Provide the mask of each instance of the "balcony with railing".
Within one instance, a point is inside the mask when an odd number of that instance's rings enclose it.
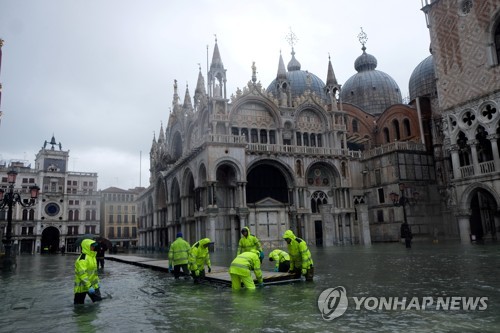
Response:
[[[195,142],[192,149],[181,156],[172,166],[168,171],[172,172],[179,166],[193,158],[205,146],[211,144],[238,145],[245,148],[248,153],[261,153],[290,154],[294,154],[316,156],[342,156],[354,158],[361,158],[361,151],[355,151],[347,149],[337,148],[302,146],[272,144],[260,143],[251,143],[247,142],[247,137],[242,135],[207,134]]]
[[[252,143],[248,143],[246,149],[247,147],[247,152],[260,153],[292,154],[304,155],[308,155],[315,156],[313,155],[328,156],[348,156],[354,158],[361,158],[361,151],[354,151],[347,149],[335,148],[319,147],[303,146],[281,145],[272,144]]]
[[[461,178],[467,178],[475,176],[490,174],[496,172],[495,164],[494,160],[490,160],[490,161],[483,162],[478,164],[479,166],[479,175],[476,175],[475,168],[474,170],[474,165],[468,165],[459,167],[459,173]]]
[[[363,159],[366,159],[396,151],[419,151],[423,152],[427,150],[424,144],[410,141],[398,141],[396,142],[388,143],[364,152],[363,153]]]

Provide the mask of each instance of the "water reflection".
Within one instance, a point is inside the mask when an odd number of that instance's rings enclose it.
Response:
[[[253,292],[232,292],[230,288],[223,288],[210,285],[193,285],[192,281],[176,280],[169,274],[107,260],[105,270],[100,273],[102,293],[113,297],[94,304],[89,302],[80,307],[73,307],[73,274],[75,255],[39,255],[18,257],[14,272],[2,274],[0,284],[0,332],[146,332],[150,331],[169,332],[365,332],[409,331],[416,332],[483,331],[498,332],[500,327],[500,254],[498,245],[470,246],[464,247],[457,244],[416,244],[409,251],[400,244],[379,244],[368,247],[355,246],[311,249],[316,266],[314,282],[266,286]],[[352,297],[364,297],[485,296],[489,297],[488,310],[482,311],[394,310],[355,310]],[[343,316],[331,321],[323,320],[317,305],[318,296],[323,290],[336,286],[345,286],[349,299],[349,307]],[[233,251],[215,252],[211,257],[214,265],[228,266],[234,255]],[[273,265],[265,260],[262,269],[272,271]]]

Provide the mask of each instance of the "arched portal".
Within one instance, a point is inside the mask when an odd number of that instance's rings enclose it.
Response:
[[[289,203],[288,192],[288,188],[286,180],[281,171],[276,166],[265,164],[260,164],[251,170],[248,175],[247,178],[248,183],[246,189],[247,199],[247,203],[254,203],[267,197],[272,198],[283,203]]]
[[[59,238],[60,234],[59,230],[55,227],[50,226],[50,227],[45,228],[42,233],[41,248],[42,253],[55,253],[58,251],[59,247]]]
[[[294,186],[290,170],[279,164],[274,161],[267,160],[262,161],[250,168],[247,175],[246,198],[247,206],[249,210],[248,222],[251,232],[258,236],[264,248],[272,248],[281,246],[283,232],[288,229],[292,229],[297,233],[292,221],[295,218],[294,213],[291,209],[292,201],[293,186]]]
[[[472,240],[481,241],[485,239],[496,239],[495,215],[497,210],[497,204],[492,194],[486,190],[481,188],[479,188],[471,194],[470,208],[471,212],[470,221],[470,231]]]

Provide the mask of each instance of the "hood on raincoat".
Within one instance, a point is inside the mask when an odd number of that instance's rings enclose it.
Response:
[[[241,231],[246,230],[247,232],[247,237],[246,235],[247,239],[251,234],[249,227],[245,226],[246,227],[243,227]]]
[[[81,244],[82,252],[83,253],[87,255],[94,256],[96,256],[97,251],[92,251],[91,249],[91,245],[95,243],[96,243],[96,241],[91,239],[84,239]]]
[[[211,243],[210,239],[208,238],[203,238],[205,239],[201,239],[199,242],[199,246],[202,247]]]
[[[283,235],[283,239],[288,239],[295,240],[296,237],[293,232],[294,231],[288,230],[286,231],[285,231]]]

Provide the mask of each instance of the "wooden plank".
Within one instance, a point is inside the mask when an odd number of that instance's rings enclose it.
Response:
[[[110,255],[105,258],[112,260],[135,265],[138,266],[168,272],[168,260],[159,260],[154,258],[150,258],[134,256]],[[289,273],[262,271],[264,284],[284,283],[291,282],[301,281],[301,278]],[[211,273],[206,272],[205,276],[206,280],[217,283],[221,283],[229,285],[231,284],[231,279],[228,271],[228,267],[218,266],[211,266],[212,270]],[[254,276],[253,271],[252,274]]]

